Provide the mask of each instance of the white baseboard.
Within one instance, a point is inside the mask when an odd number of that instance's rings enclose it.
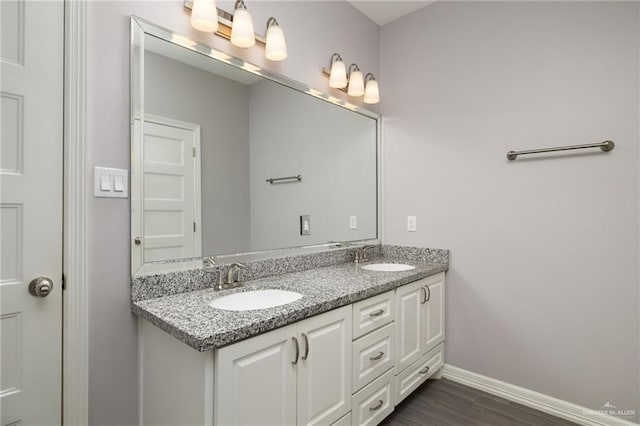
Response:
[[[445,363],[443,370],[443,377],[459,383],[506,399],[551,415],[585,426],[636,426],[639,424],[612,416],[540,393],[494,379],[459,368]]]

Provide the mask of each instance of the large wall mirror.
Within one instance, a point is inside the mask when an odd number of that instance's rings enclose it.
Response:
[[[132,213],[132,269],[134,274],[143,273],[145,265],[201,257],[213,257],[297,247],[301,248],[333,243],[379,239],[378,196],[379,141],[379,119],[378,115],[247,63],[136,17],[132,21],[132,154],[131,177]]]

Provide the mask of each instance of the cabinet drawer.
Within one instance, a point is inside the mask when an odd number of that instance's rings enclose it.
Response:
[[[378,424],[394,410],[394,380],[393,369],[389,371],[355,394],[352,399],[352,425],[361,425],[372,426]]]
[[[422,357],[395,377],[395,384],[396,394],[395,403],[398,404],[435,373],[444,365],[444,344],[441,344]]]
[[[393,321],[395,317],[395,295],[394,290],[363,300],[353,304],[353,337],[354,339]]]
[[[351,426],[352,421],[351,417],[352,417],[350,412],[332,424],[331,426]]]
[[[391,323],[360,338],[353,342],[352,383],[353,394],[380,375],[394,366],[395,360],[394,354],[395,346],[395,323]]]

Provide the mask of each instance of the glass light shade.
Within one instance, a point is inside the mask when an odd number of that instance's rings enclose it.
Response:
[[[194,0],[193,2],[190,21],[193,28],[202,32],[215,33],[218,29],[217,11],[216,7],[215,0]]]
[[[369,104],[374,104],[378,103],[380,99],[379,94],[379,86],[377,80],[367,80],[366,84],[363,102]]]
[[[333,62],[331,68],[329,86],[333,88],[343,88],[347,86],[347,81],[346,70],[344,62],[339,60]]]
[[[254,27],[252,17],[249,11],[243,8],[239,8],[234,11],[231,35],[231,43],[237,47],[246,48],[253,46],[255,43]]]
[[[364,84],[363,75],[361,71],[352,71],[349,80],[348,89],[347,91],[348,95],[354,97],[362,96],[364,93]]]
[[[280,61],[287,58],[287,49],[283,31],[280,25],[274,24],[269,26],[266,37],[266,43],[265,54],[266,58],[272,61]]]

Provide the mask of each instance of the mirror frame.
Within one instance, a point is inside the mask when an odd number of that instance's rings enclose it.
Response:
[[[215,264],[225,264],[241,261],[249,261],[322,252],[343,245],[381,244],[382,238],[382,129],[380,114],[376,113],[277,73],[267,70],[181,34],[155,24],[137,16],[131,16],[130,75],[130,93],[131,147],[135,137],[134,128],[135,110],[134,87],[139,86],[140,103],[143,107],[141,118],[144,119],[144,65],[138,69],[134,68],[136,41],[136,33],[142,31],[141,36],[150,35],[203,55],[211,59],[220,61],[239,69],[246,71],[302,93],[349,110],[375,120],[376,134],[376,238],[363,240],[353,240],[342,242],[330,242],[315,245],[280,248],[242,253],[211,255],[195,258],[187,258],[145,263],[138,270],[134,270],[132,261],[132,276],[136,277],[145,275],[183,270],[199,269],[211,264],[209,260],[215,260]],[[135,165],[132,154],[131,164],[131,205],[133,209],[133,189]],[[130,248],[134,247],[134,231],[130,214]],[[143,39],[140,44],[144,47]]]

